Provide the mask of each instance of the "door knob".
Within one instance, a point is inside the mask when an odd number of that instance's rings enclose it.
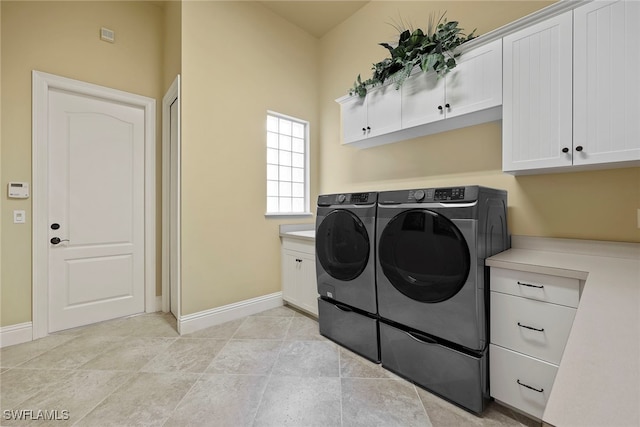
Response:
[[[56,245],[62,242],[63,241],[69,241],[69,239],[61,239],[58,237],[54,237],[50,239],[50,243]]]

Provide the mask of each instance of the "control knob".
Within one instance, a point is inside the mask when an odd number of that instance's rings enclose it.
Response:
[[[420,201],[424,199],[425,198],[425,194],[423,190],[417,190],[414,194],[415,199],[418,201]]]
[[[344,194],[340,194],[339,196],[338,194],[337,201],[340,203],[344,203],[346,199],[346,196]]]

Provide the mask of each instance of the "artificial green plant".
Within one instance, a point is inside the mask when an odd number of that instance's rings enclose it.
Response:
[[[456,58],[460,55],[454,49],[475,37],[475,30],[468,35],[463,34],[463,29],[458,27],[458,21],[447,21],[444,12],[434,24],[434,15],[430,17],[428,28],[426,33],[419,29],[412,30],[408,29],[402,30],[396,26],[400,34],[398,42],[395,47],[387,43],[378,43],[388,50],[392,56],[372,65],[373,74],[371,78],[363,81],[359,74],[348,94],[352,95],[356,94],[362,97],[366,96],[367,88],[383,84],[386,80],[391,79],[396,83],[398,89],[410,75],[416,66],[425,72],[431,70],[435,71],[438,76],[443,76],[456,66]]]

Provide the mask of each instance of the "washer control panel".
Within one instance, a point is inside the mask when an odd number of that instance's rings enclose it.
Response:
[[[363,192],[359,193],[346,193],[338,194],[320,195],[318,198],[318,206],[345,205],[366,205],[375,204],[377,201],[377,193],[373,192]]]
[[[367,203],[369,200],[369,193],[355,193],[351,194],[351,202],[355,204],[360,203]]]

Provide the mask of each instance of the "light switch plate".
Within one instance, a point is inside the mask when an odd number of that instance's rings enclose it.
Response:
[[[26,215],[24,210],[14,210],[13,213],[13,217],[14,221],[12,221],[16,224],[24,224],[26,221]]]

